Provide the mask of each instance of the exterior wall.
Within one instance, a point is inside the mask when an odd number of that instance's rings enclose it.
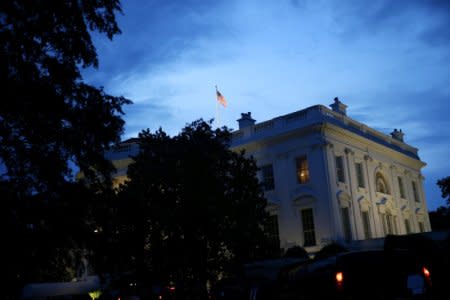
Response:
[[[348,211],[351,241],[366,239],[366,233],[370,232],[370,239],[383,238],[387,233],[387,214],[392,222],[392,231],[396,234],[406,234],[405,218],[409,220],[411,233],[420,232],[419,222],[422,222],[424,231],[431,231],[428,217],[420,170],[425,164],[419,160],[416,149],[396,139],[378,132],[339,113],[333,111],[323,106],[314,106],[307,109],[254,125],[250,125],[235,132],[232,147],[235,150],[245,149],[248,155],[255,158],[259,166],[273,164],[275,189],[265,192],[271,206],[271,212],[278,215],[280,246],[285,249],[295,245],[304,246],[304,241],[301,216],[301,209],[312,208],[314,215],[316,247],[304,247],[312,253],[331,241],[352,243],[345,239],[344,221],[342,209]],[[295,158],[305,154],[309,162],[310,182],[303,184],[297,184]],[[345,182],[340,182],[337,177],[335,156],[342,156]],[[361,163],[365,186],[358,187],[355,163]],[[389,191],[383,193],[378,191],[375,185],[380,173]],[[415,180],[420,198],[419,202],[415,202],[412,187]],[[403,181],[405,197],[401,198],[398,180],[399,175]],[[365,230],[363,222],[363,212],[368,215],[369,231]]]
[[[331,217],[329,203],[325,200],[329,198],[328,190],[323,180],[323,171],[326,166],[323,153],[323,145],[317,143],[320,139],[320,133],[313,128],[306,132],[302,132],[297,135],[286,137],[276,141],[270,140],[250,144],[245,147],[248,155],[253,156],[260,166],[272,164],[274,173],[275,189],[266,192],[266,196],[272,207],[271,211],[278,216],[279,231],[281,247],[286,248],[304,244],[302,225],[300,214],[302,209],[309,208],[313,210],[316,230],[316,241],[329,240],[328,234],[329,228],[328,223]],[[296,158],[306,155],[309,167],[309,182],[303,184],[297,183],[296,170]],[[236,151],[241,148],[232,148]]]
[[[384,147],[378,147],[371,142],[354,135],[343,132],[338,128],[329,127],[325,132],[326,138],[329,142],[327,153],[331,180],[330,185],[332,189],[330,201],[335,201],[339,204],[335,216],[340,219],[338,234],[338,240],[342,240],[344,235],[342,225],[342,217],[339,213],[339,207],[348,207],[350,213],[352,240],[360,240],[365,239],[362,216],[363,211],[368,212],[371,238],[385,237],[386,233],[383,224],[383,214],[388,213],[393,215],[394,234],[406,234],[405,218],[410,221],[410,233],[420,232],[418,221],[423,222],[425,231],[431,230],[426,212],[426,204],[423,189],[422,177],[419,170],[423,165],[420,161],[404,156]],[[339,182],[336,177],[335,156],[342,156],[344,161],[345,183]],[[388,193],[378,192],[376,188],[376,176],[377,172],[383,176],[387,183]],[[357,176],[355,163],[362,163],[365,187],[359,187],[357,183]],[[412,181],[416,182],[421,202],[414,201],[412,186]],[[404,199],[400,195],[398,177],[402,178],[404,189]]]

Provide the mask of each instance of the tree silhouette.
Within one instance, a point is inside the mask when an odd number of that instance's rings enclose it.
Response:
[[[113,142],[117,141],[122,131],[124,122],[121,118],[122,105],[130,103],[126,98],[110,96],[100,88],[93,87],[83,82],[80,68],[97,67],[98,63],[96,51],[91,39],[91,32],[96,31],[107,35],[110,39],[120,32],[115,19],[115,12],[120,12],[119,0],[89,1],[33,1],[5,0],[0,3],[0,79],[2,98],[0,105],[0,159],[7,172],[1,177],[22,192],[32,192],[49,191],[56,189],[71,176],[70,160],[76,165],[92,180],[97,180],[93,169],[103,174],[102,180],[107,179],[112,167],[103,158],[103,151]]]
[[[90,36],[95,32],[106,35],[110,39],[120,32],[114,15],[121,10],[118,0],[91,1],[87,0],[43,1],[2,0],[0,6],[0,186],[3,209],[2,228],[5,232],[6,250],[5,268],[6,285],[1,297],[15,300],[22,284],[27,281],[72,279],[65,269],[71,267],[70,252],[78,247],[88,247],[93,219],[93,209],[104,205],[92,203],[97,197],[81,185],[74,184],[72,167],[77,165],[93,188],[107,187],[112,166],[103,156],[104,150],[119,140],[124,125],[122,106],[131,102],[125,98],[109,95],[104,90],[85,83],[81,75],[81,69],[99,66],[96,51]]]
[[[441,190],[442,196],[446,201],[448,206],[449,204],[450,206],[450,176],[448,176],[446,177],[441,179],[437,181],[437,184]]]
[[[246,158],[243,153],[236,153],[229,150],[230,132],[226,129],[212,129],[211,124],[200,119],[185,127],[179,135],[171,137],[161,130],[154,133],[145,130],[139,135],[141,152],[135,159],[135,163],[129,166],[128,176],[130,180],[121,187],[119,195],[120,201],[119,215],[122,231],[121,247],[124,259],[132,258],[124,264],[132,267],[139,272],[139,268],[160,280],[181,279],[185,282],[190,280],[204,284],[207,279],[214,279],[217,274],[229,272],[244,262],[258,257],[266,245],[268,238],[263,231],[268,216],[265,210],[266,202],[255,174],[257,170],[254,160]]]

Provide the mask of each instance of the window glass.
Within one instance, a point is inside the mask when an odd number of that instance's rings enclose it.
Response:
[[[416,202],[420,202],[420,200],[417,187],[415,180],[414,182],[413,180],[412,185],[414,199]]]
[[[418,222],[420,232],[424,232],[425,231],[424,224],[423,222]]]
[[[296,167],[297,179],[298,183],[302,183],[301,184],[309,182],[309,171],[308,162],[306,156],[301,156],[303,157],[298,157],[296,160]]]
[[[399,187],[400,197],[404,199],[406,198],[405,195],[404,187],[402,178],[400,177],[398,177],[398,183]]]
[[[270,164],[261,167],[262,183],[263,189],[267,191],[269,190],[273,190],[274,188],[274,181],[273,168],[272,164]]]
[[[301,211],[302,222],[304,237],[304,246],[312,246],[316,245],[315,231],[314,224],[313,210],[311,209],[304,209],[302,210]]]
[[[363,211],[362,214],[362,220],[364,232],[364,235],[365,239],[369,239],[371,238],[370,221],[369,216],[369,212],[367,211]]]
[[[279,236],[278,215],[270,215],[269,218],[267,225],[267,233],[269,237],[270,243],[274,250],[275,249],[279,249],[280,245]]]
[[[350,223],[349,208],[347,207],[342,207],[341,209],[342,221],[343,223],[344,237],[346,241],[351,241],[352,239],[351,225]]]
[[[405,224],[406,233],[409,234],[411,233],[411,229],[409,219],[406,219],[404,220]]]
[[[395,219],[393,215],[389,213],[386,213],[386,222],[387,234],[396,234],[396,228]]]
[[[387,235],[388,233],[388,229],[386,223],[386,215],[384,214],[380,214],[380,219],[381,217],[382,224],[384,235]]]
[[[345,178],[343,164],[343,157],[341,156],[336,156],[335,161],[336,159],[336,170],[337,178],[339,182],[345,182]]]
[[[362,163],[355,163],[355,166],[357,178],[358,187],[365,188],[365,183],[364,179],[363,168]]]

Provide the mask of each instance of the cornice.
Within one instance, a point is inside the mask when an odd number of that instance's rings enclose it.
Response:
[[[339,141],[341,139],[361,145],[361,148],[366,147],[374,151],[388,156],[393,158],[397,161],[407,161],[406,165],[413,165],[414,167],[419,169],[425,166],[427,164],[420,160],[409,156],[403,153],[371,140],[345,129],[330,123],[325,122],[323,125],[324,127],[324,135],[328,138],[332,137],[333,140]],[[408,146],[415,151],[418,149]]]

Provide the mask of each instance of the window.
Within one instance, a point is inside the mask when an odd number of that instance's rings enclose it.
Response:
[[[371,238],[370,221],[369,216],[369,212],[367,211],[363,211],[362,214],[362,219],[364,234],[365,239],[369,239]]]
[[[388,213],[385,215],[386,219],[386,227],[387,231],[386,234],[396,234],[397,230],[396,221],[396,219],[392,214]]]
[[[335,157],[336,165],[336,170],[337,178],[339,182],[345,182],[344,170],[343,165],[343,157],[341,156],[337,156]]]
[[[365,188],[365,184],[363,172],[363,168],[362,163],[355,163],[356,174],[357,176],[357,181],[358,187],[363,188]]]
[[[386,223],[386,218],[385,214],[380,214],[380,219],[381,217],[382,224],[384,235],[387,235],[388,233],[388,229]]]
[[[419,227],[419,231],[422,232],[426,231],[425,230],[424,225],[424,223],[419,221],[418,223]]]
[[[389,194],[389,191],[388,186],[383,176],[379,173],[377,173],[376,176],[376,191],[381,193],[388,194]]]
[[[279,233],[278,220],[278,216],[276,215],[270,215],[267,224],[266,231],[269,238],[270,244],[273,248],[274,249],[278,252],[280,248]]]
[[[351,225],[350,223],[349,208],[347,207],[342,207],[341,209],[342,221],[343,223],[344,237],[346,241],[351,241],[352,239]]]
[[[297,177],[298,183],[299,183],[303,184],[308,182],[309,180],[309,173],[308,162],[306,157],[307,156],[297,157],[296,162]]]
[[[411,229],[409,219],[406,218],[404,221],[405,222],[405,226],[406,232],[407,234],[411,234]]]
[[[387,234],[393,234],[393,230],[392,215],[388,214],[386,214],[386,220],[387,230]]]
[[[404,187],[402,178],[400,177],[398,177],[398,183],[399,187],[400,197],[404,199],[406,198],[405,195]]]
[[[313,210],[311,209],[302,209],[301,212],[303,230],[304,238],[304,246],[312,246],[316,245],[316,242],[314,225]]]
[[[412,186],[414,199],[416,202],[420,202],[420,198],[419,198],[417,186],[415,181],[412,181]]]
[[[274,183],[273,168],[272,164],[267,165],[263,166],[259,169],[261,169],[262,179],[262,183],[261,183],[263,187],[266,191],[275,189],[274,188]]]

